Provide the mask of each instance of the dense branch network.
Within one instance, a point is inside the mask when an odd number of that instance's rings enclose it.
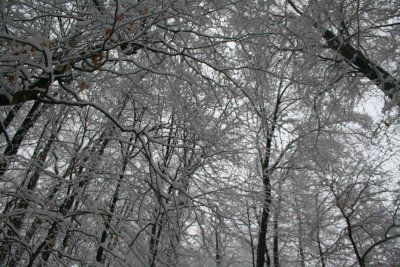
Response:
[[[286,265],[307,266],[397,266],[400,262],[400,197],[398,168],[400,145],[395,115],[363,110],[365,103],[354,93],[361,84],[358,77],[364,77],[376,85],[361,88],[373,91],[377,85],[391,101],[391,106],[398,105],[399,81],[382,66],[392,66],[397,54],[378,66],[367,54],[384,59],[386,51],[364,51],[362,47],[378,46],[393,52],[399,42],[391,38],[391,45],[380,43],[383,36],[363,38],[363,31],[351,36],[349,30],[384,27],[394,36],[398,13],[383,5],[391,1],[314,0],[296,6],[293,1],[116,0],[72,0],[58,1],[0,0],[0,148],[3,152],[0,156],[0,266],[24,266],[188,266],[277,267]],[[356,46],[353,36],[361,36]]]

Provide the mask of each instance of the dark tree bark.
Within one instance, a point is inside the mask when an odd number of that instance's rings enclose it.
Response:
[[[350,241],[352,247],[357,259],[358,263],[360,267],[365,267],[365,263],[363,257],[362,259],[361,254],[359,249],[357,246],[356,241],[354,235],[354,228],[350,220],[350,218],[351,214],[346,214],[346,213],[342,207],[338,205],[338,207],[344,218],[346,223],[347,229],[347,235]]]
[[[121,186],[123,180],[125,175],[124,174],[129,161],[132,157],[131,156],[131,152],[132,154],[134,148],[129,152],[130,148],[128,147],[126,154],[123,160],[122,169],[114,192],[110,203],[109,209],[109,213],[107,213],[105,217],[104,228],[101,235],[100,242],[99,246],[96,253],[96,261],[102,264],[104,264],[104,259],[103,255],[104,253],[105,243],[108,237],[108,232],[111,226],[111,222],[115,211],[117,202],[119,198],[119,194]],[[130,142],[132,142],[132,138],[131,137]]]
[[[246,199],[246,212],[248,227],[248,233],[250,240],[250,245],[252,260],[252,266],[255,267],[256,262],[255,261],[255,253],[254,242],[254,238],[252,233],[251,226],[252,223],[250,217],[250,207]]]
[[[326,266],[325,261],[325,257],[322,247],[321,239],[320,234],[320,228],[318,224],[317,226],[317,238],[318,250],[321,263],[321,266],[324,267]]]
[[[26,189],[28,193],[34,190],[39,180],[40,174],[46,160],[55,138],[57,133],[52,133],[49,139],[44,148],[40,153],[38,159],[37,166],[35,166],[34,171],[28,182]],[[14,231],[20,231],[25,216],[24,212],[22,215],[12,219],[11,222],[13,225]],[[23,250],[24,249],[20,248],[16,251],[15,255],[9,264],[10,267],[17,266],[19,258],[23,254]],[[16,210],[25,210],[29,207],[28,199],[30,198],[22,198],[17,205]]]
[[[10,142],[6,147],[4,152],[3,157],[0,161],[0,177],[4,176],[4,175],[7,170],[9,165],[12,161],[12,157],[16,155],[23,140],[28,132],[33,126],[44,110],[46,108],[41,103],[35,102],[29,111],[26,117]],[[24,216],[24,213],[11,217],[9,224],[3,228],[4,234],[3,238],[0,242],[0,264],[6,261],[7,256],[11,256],[10,254],[13,240],[18,233],[21,227]],[[20,199],[14,198],[6,204],[3,214],[7,214],[13,206],[18,210],[26,209],[28,207],[28,203],[24,196]],[[29,180],[26,190],[33,190],[36,184],[33,180],[40,175],[35,171]],[[46,149],[40,153],[37,159],[40,160],[47,157]],[[13,120],[14,114],[10,118],[6,119],[9,123]],[[47,145],[51,147],[51,143]],[[14,261],[11,257],[10,261]]]
[[[218,229],[217,227],[215,230],[215,234],[216,250],[216,254],[215,258],[216,262],[216,266],[221,266],[222,260],[222,258],[220,248],[220,243]]]
[[[7,135],[6,131],[8,127],[15,117],[21,108],[22,108],[23,104],[21,103],[14,105],[10,111],[8,113],[6,117],[1,124],[3,134]]]
[[[106,137],[111,135],[115,130],[115,126],[110,123],[102,133],[97,141],[91,146],[86,147],[90,151],[83,161],[84,163],[89,161],[89,167],[85,169],[82,165],[78,170],[78,174],[84,174],[84,177],[78,183],[75,188],[69,187],[67,195],[63,202],[58,208],[58,212],[64,217],[69,213],[74,203],[77,205],[76,200],[79,196],[79,191],[87,186],[90,181],[89,173],[84,172],[89,172],[94,169],[99,159],[103,156],[104,152],[110,141],[110,139]],[[29,266],[33,265],[35,260],[40,253],[42,258],[44,262],[47,262],[50,256],[59,232],[60,227],[59,223],[56,219],[52,224],[45,239],[38,247],[32,256],[28,265]],[[125,98],[117,114],[117,118],[120,118],[128,102],[128,98]],[[67,237],[63,242],[67,242],[69,237]],[[53,196],[56,192],[52,192]],[[54,189],[58,191],[58,188]]]
[[[323,27],[317,22],[312,22],[314,27],[322,31],[322,36],[325,40],[329,48],[342,56],[350,66],[367,78],[382,90],[384,94],[392,100],[393,100],[392,106],[396,105],[400,106],[400,81],[393,76],[381,67],[372,61],[361,51],[357,49],[347,41],[343,41],[331,31]],[[289,4],[299,15],[303,15],[303,13],[291,0],[287,0]]]
[[[273,259],[274,267],[278,267],[280,266],[279,255],[279,214],[280,210],[279,208],[279,204],[278,205],[274,213],[273,230],[274,234],[273,235]],[[281,195],[279,195],[278,198],[278,204],[281,200]]]
[[[264,196],[262,210],[260,228],[258,236],[257,256],[256,263],[256,267],[263,267],[265,260],[265,254],[268,253],[266,241],[268,227],[268,223],[272,199],[271,179],[270,178],[271,173],[270,166],[272,145],[276,124],[278,117],[279,106],[281,103],[281,99],[282,95],[278,94],[271,123],[270,129],[267,130],[267,134],[266,149],[265,154],[262,165],[263,173],[262,181],[263,181]],[[266,123],[268,127],[268,122],[266,122]]]
[[[20,236],[20,234],[26,213],[23,212],[29,207],[31,200],[31,193],[35,190],[39,180],[41,172],[45,165],[49,153],[57,136],[61,129],[59,123],[64,113],[61,111],[54,123],[56,129],[53,129],[43,148],[41,144],[46,135],[48,123],[44,128],[32,157],[32,163],[26,172],[26,176],[17,191],[16,196],[11,201],[7,202],[6,207],[3,212],[6,216],[11,210],[17,212],[17,215],[12,215],[9,220],[10,227],[4,227],[7,236],[1,242],[5,244],[8,243],[8,251],[0,250],[0,262],[4,262],[5,258],[5,255],[11,253],[11,246],[13,242],[13,238],[8,237]],[[25,250],[25,245],[19,244],[15,252],[12,256],[6,266],[17,266],[20,258]],[[29,240],[24,240],[26,245],[29,243],[30,237]],[[29,124],[30,126],[33,122]]]
[[[149,251],[150,251],[149,266],[151,267],[155,267],[157,266],[157,262],[158,248],[162,231],[163,229],[165,212],[161,214],[159,214],[155,217],[155,221],[151,229],[151,236],[149,244],[150,244]]]
[[[3,154],[3,157],[0,162],[0,177],[4,176],[4,175],[7,170],[8,166],[11,162],[11,158],[16,155],[21,144],[25,137],[28,132],[33,126],[44,110],[45,108],[39,101],[35,101],[35,102],[28,113],[26,117],[17,131],[11,141],[7,146]]]
[[[272,200],[270,176],[267,169],[264,169],[263,182],[264,192],[264,196],[261,219],[259,235],[257,250],[257,254],[256,267],[263,267],[265,260],[265,253],[268,253],[267,249],[266,240],[267,233],[268,227],[268,223],[270,212],[270,208]],[[268,168],[269,162],[264,165]],[[268,151],[268,162],[270,156]],[[269,145],[270,150],[271,145]],[[267,148],[268,150],[268,145]]]
[[[323,35],[323,38],[327,41],[328,47],[334,50],[338,53],[345,58],[348,63],[379,87],[383,91],[386,96],[395,101],[399,101],[400,95],[400,82],[389,73],[381,67],[373,62],[369,59],[359,50],[355,48],[350,44],[342,41],[330,30],[326,30]],[[396,105],[400,105],[400,103],[393,103]]]
[[[305,267],[305,261],[304,244],[302,234],[304,230],[303,229],[302,219],[300,213],[300,208],[296,203],[296,209],[297,209],[296,213],[297,227],[297,234],[299,250],[300,259],[300,263],[301,267]],[[296,201],[297,203],[297,200]]]

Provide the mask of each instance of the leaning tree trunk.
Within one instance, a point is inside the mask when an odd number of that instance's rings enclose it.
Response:
[[[0,161],[0,178],[3,177],[8,168],[9,165],[12,161],[12,157],[16,155],[22,142],[26,136],[28,132],[34,125],[37,120],[46,108],[46,106],[43,106],[39,101],[35,101],[33,105],[21,125],[18,129],[11,141],[6,147],[4,151],[3,155]]]
[[[343,57],[351,67],[375,84],[379,88],[383,91],[384,94],[392,100],[391,106],[397,105],[400,106],[400,81],[380,66],[368,58],[363,51],[357,49],[347,41],[341,39],[331,31],[325,28],[316,21],[309,17],[313,25],[313,26],[322,32],[322,36],[326,42],[328,47]],[[288,0],[289,5],[300,15],[305,16],[301,10],[296,6],[292,0]]]
[[[15,105],[14,105],[10,111],[8,113],[5,119],[1,122],[0,123],[0,129],[3,134],[5,137],[7,142],[10,143],[12,143],[11,142],[8,135],[7,130],[8,127],[16,116],[22,107],[23,105],[23,103],[19,103]]]

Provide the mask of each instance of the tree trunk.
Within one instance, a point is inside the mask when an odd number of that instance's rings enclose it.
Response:
[[[84,172],[88,172],[78,183],[78,185],[70,191],[70,187],[67,194],[68,194],[61,205],[59,206],[58,211],[64,218],[67,215],[79,195],[79,190],[83,189],[87,186],[90,181],[89,172],[96,167],[99,159],[103,156],[105,149],[109,143],[110,139],[106,137],[112,134],[114,131],[115,126],[113,124],[109,124],[100,136],[98,141],[90,148],[90,152],[89,154],[92,158],[87,157],[82,161],[89,162],[90,160],[89,166],[85,171],[83,166],[81,166],[78,171],[78,174],[83,174]],[[32,265],[39,254],[42,253],[43,262],[47,262],[50,256],[59,232],[59,221],[54,221],[51,226],[46,237],[39,247],[38,247],[30,260],[29,264]],[[125,97],[117,115],[119,119],[129,99]]]
[[[297,213],[298,221],[298,229],[297,229],[299,248],[300,259],[301,267],[305,267],[305,258],[304,247],[302,235],[303,229],[301,219],[299,215]]]
[[[395,101],[394,105],[400,105],[400,82],[390,74],[381,67],[370,60],[359,50],[355,49],[351,44],[341,41],[332,31],[325,30],[323,37],[327,42],[328,46],[344,57],[349,64],[356,67],[357,71],[361,73],[375,84],[384,92],[384,94],[394,101]]]
[[[55,134],[52,134],[49,141],[47,142],[45,147],[39,156],[38,160],[38,164],[35,168],[35,170],[28,183],[27,188],[28,192],[35,189],[40,176],[40,172],[44,166],[46,160],[51,147],[55,137]],[[11,221],[13,225],[15,230],[20,231],[21,229],[22,223],[25,217],[25,212],[23,215],[16,218]],[[16,252],[14,257],[9,264],[10,267],[17,266],[18,261],[24,251],[21,246]],[[29,204],[25,199],[21,199],[19,203],[16,208],[16,210],[25,210],[28,208]]]
[[[151,232],[151,236],[149,244],[150,244],[149,251],[150,251],[149,266],[151,267],[155,267],[157,266],[157,262],[158,248],[162,230],[163,228],[164,221],[164,217],[165,213],[164,213],[156,215],[155,217],[155,221],[152,226]]]
[[[7,146],[3,154],[3,156],[0,162],[0,177],[3,177],[7,170],[8,166],[12,161],[12,157],[16,155],[21,144],[23,140],[28,132],[33,126],[44,110],[45,109],[39,101],[35,101],[33,105],[28,113],[26,117],[17,131],[11,141]]]
[[[277,99],[274,110],[271,128],[267,130],[267,136],[266,149],[264,158],[262,166],[263,174],[263,179],[262,177],[264,191],[262,211],[260,229],[258,236],[257,256],[256,265],[258,267],[263,267],[265,260],[265,254],[268,253],[266,241],[267,232],[268,228],[268,222],[270,213],[270,209],[272,200],[272,193],[270,175],[271,174],[270,165],[272,145],[274,133],[278,116],[279,106],[281,102],[281,95],[278,94]],[[268,127],[268,120],[266,124]]]
[[[379,88],[383,91],[385,95],[393,101],[392,106],[396,105],[400,106],[400,81],[398,80],[380,66],[373,62],[365,56],[363,52],[355,48],[349,43],[343,41],[331,31],[322,27],[317,21],[313,21],[313,26],[323,32],[322,36],[325,40],[330,48],[345,58],[348,64],[371,81]],[[294,4],[292,0],[288,0],[289,5],[300,15],[304,13]]]
[[[317,227],[317,238],[318,250],[321,263],[321,266],[323,267],[327,266],[325,264],[324,253],[323,253],[321,241],[320,237],[320,233],[319,224]]]
[[[246,199],[246,211],[248,227],[248,231],[250,239],[250,245],[252,260],[252,266],[255,267],[256,262],[255,261],[255,253],[254,242],[254,238],[251,229],[251,224],[252,224],[250,216],[250,208],[248,203]]]
[[[28,266],[32,266],[35,260],[40,253],[42,253],[42,258],[44,262],[47,262],[50,256],[52,250],[55,244],[59,231],[59,221],[54,221],[51,226],[46,237],[36,250],[31,259]],[[90,179],[85,175],[83,179],[79,182],[76,188],[72,189],[72,192],[64,199],[63,203],[59,206],[58,211],[61,216],[64,218],[72,207],[75,200],[78,196],[79,189],[84,188],[88,184]],[[104,139],[106,134],[110,134],[108,130],[105,130],[101,136],[98,142],[102,142],[99,147],[95,144],[92,148],[89,154],[95,156],[90,165],[94,167],[97,163],[97,161],[103,154],[105,149],[109,142],[109,139]],[[84,173],[83,167],[80,167],[78,173]],[[86,162],[90,160],[88,157],[83,160]]]
[[[218,229],[216,226],[215,233],[216,250],[216,254],[215,258],[216,262],[216,266],[221,266],[222,260],[222,258],[220,248],[220,243]]]
[[[256,266],[258,267],[262,267],[264,266],[265,258],[265,254],[269,252],[267,250],[266,239],[268,227],[268,223],[270,211],[271,200],[271,187],[269,175],[264,175],[263,179],[264,191],[264,204],[263,202],[261,221],[259,234],[259,238],[257,250],[257,257]]]
[[[131,154],[128,150],[127,152],[124,159],[120,176],[114,192],[112,198],[109,208],[109,213],[106,215],[104,224],[104,228],[101,235],[100,242],[99,246],[96,253],[96,261],[102,264],[104,264],[104,258],[103,256],[105,244],[108,234],[108,230],[109,230],[114,211],[115,211],[116,205],[119,198],[119,193],[122,181],[123,181],[125,171],[128,163],[131,158],[130,156]],[[132,139],[132,137],[130,141],[131,143]],[[129,148],[129,146],[127,150],[131,149]]]
[[[26,177],[17,191],[21,191],[21,197],[8,202],[4,211],[3,214],[8,213],[12,207],[14,202],[14,206],[13,210],[19,211],[23,211],[28,208],[31,197],[31,192],[34,191],[39,180],[40,174],[44,166],[51,148],[56,137],[61,129],[59,126],[55,131],[52,132],[43,149],[41,152],[39,152],[40,140],[32,156],[32,163],[33,167],[30,167],[27,171]],[[20,215],[10,218],[10,223],[12,227],[5,227],[8,236],[12,236],[19,235],[26,213],[21,213]],[[7,265],[11,267],[16,266],[26,247],[20,245]],[[1,252],[0,262],[5,261],[5,253]],[[60,115],[55,122],[56,128],[61,118]],[[45,127],[40,139],[41,140],[47,131]],[[9,239],[10,245],[12,241]],[[3,241],[7,243],[7,240]]]
[[[18,113],[21,108],[22,108],[23,104],[21,103],[14,105],[7,115],[3,122],[3,125],[4,129],[7,129],[9,125],[13,120]]]
[[[353,249],[358,263],[360,267],[365,267],[365,263],[363,258],[362,258],[359,250],[357,246],[356,241],[354,237],[353,225],[351,223],[350,219],[350,215],[347,215],[342,207],[339,207],[340,210],[346,222],[347,230],[347,235],[349,239]]]
[[[273,233],[274,231],[273,238],[273,257],[274,267],[278,267],[280,266],[279,261],[279,217],[278,213],[279,213],[278,207],[275,211],[275,216],[273,224]],[[279,200],[278,201],[279,203]]]

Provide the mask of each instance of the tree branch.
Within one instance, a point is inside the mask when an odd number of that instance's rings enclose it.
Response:
[[[322,27],[319,23],[310,18],[313,22],[313,26],[323,32],[322,36],[327,43],[329,48],[336,51],[336,53],[340,54],[350,65],[380,88],[384,93],[388,97],[392,100],[388,108],[396,105],[400,105],[400,81],[394,77],[380,66],[376,64],[369,59],[359,50],[355,48],[350,44],[341,40],[331,31]],[[302,16],[304,13],[294,4],[292,0],[288,0],[288,3],[296,13]]]

